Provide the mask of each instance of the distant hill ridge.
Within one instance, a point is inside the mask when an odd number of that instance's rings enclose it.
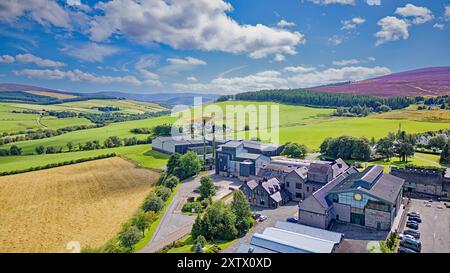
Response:
[[[391,74],[371,79],[355,82],[351,82],[344,84],[330,85],[311,88],[311,90],[320,92],[352,94],[365,95],[381,97],[428,96],[441,96],[450,94],[450,66],[446,66],[442,67],[437,67],[423,68],[414,70]]]

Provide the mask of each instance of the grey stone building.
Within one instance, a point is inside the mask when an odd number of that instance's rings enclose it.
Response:
[[[270,178],[272,179],[251,180],[243,184],[240,189],[244,194],[247,198],[250,204],[257,206],[271,208],[276,208],[286,203],[291,200],[290,194],[276,178]]]
[[[299,223],[325,229],[329,227],[332,221],[337,221],[350,223],[381,230],[389,230],[396,216],[401,204],[404,180],[395,176],[389,174],[385,174],[382,166],[372,166],[361,172],[352,167],[319,189],[299,204]]]
[[[405,195],[412,197],[422,196],[445,197],[450,197],[450,171],[447,169],[443,169],[420,167],[416,167],[412,168],[408,167],[404,168],[399,168],[391,167],[390,174],[401,178],[405,180],[404,189]]]

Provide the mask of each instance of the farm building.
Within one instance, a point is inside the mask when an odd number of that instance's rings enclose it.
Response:
[[[252,236],[250,243],[244,243],[239,246],[237,253],[332,253],[338,248],[343,238],[342,234],[307,226],[280,221],[278,221],[275,225],[275,227],[267,227],[262,234],[256,233]]]
[[[405,179],[404,189],[405,195],[412,197],[418,196],[450,197],[450,173],[449,169],[425,168],[413,167],[415,168],[398,168],[392,167],[389,174]]]
[[[261,167],[271,162],[269,155],[281,153],[283,147],[272,144],[263,143],[252,141],[239,141],[233,140],[219,146],[216,153],[216,174],[224,176],[231,176],[240,178],[242,180],[249,180],[249,177],[258,173]]]
[[[244,183],[240,188],[240,189],[244,194],[247,198],[250,204],[257,206],[271,208],[277,208],[291,200],[291,196],[290,194],[279,181],[277,178],[270,178],[272,179],[252,180]]]
[[[159,137],[152,140],[152,148],[153,150],[169,154],[178,153],[183,154],[189,152],[187,151],[192,151],[198,154],[203,154],[204,144],[202,140],[194,140],[196,139],[189,140],[173,137]],[[210,142],[206,141],[206,153],[212,153],[212,147]]]
[[[396,216],[401,204],[404,180],[395,176],[389,174],[385,174],[382,166],[372,166],[361,172],[352,167],[318,190],[299,204],[299,223],[326,229],[334,220],[346,223],[350,223],[381,230],[389,230]]]
[[[285,189],[289,191],[292,196],[293,200],[298,201],[305,199],[318,189],[350,168],[341,158],[334,161],[315,161],[309,162],[306,160],[302,160],[302,165],[296,165],[292,166],[284,165],[279,165],[272,160],[271,163],[266,165],[261,168],[257,175],[259,177],[268,179],[274,177],[278,179],[283,184]]]

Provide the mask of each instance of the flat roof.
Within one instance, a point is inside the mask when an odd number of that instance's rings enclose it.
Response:
[[[337,243],[340,243],[343,236],[343,234],[322,229],[304,225],[292,223],[284,221],[277,221],[275,225],[275,227],[281,229],[289,231],[306,235],[317,238],[330,241]]]

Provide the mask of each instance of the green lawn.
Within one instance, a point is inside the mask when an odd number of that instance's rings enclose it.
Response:
[[[390,167],[404,167],[409,164],[412,165],[424,167],[441,167],[439,163],[439,156],[423,154],[424,153],[415,153],[415,156],[408,159],[408,162],[402,162],[397,158],[393,158],[392,157],[390,161],[380,160],[367,163],[363,163],[363,167],[367,167],[373,165],[379,165],[384,166],[385,170],[385,172],[388,172]],[[429,160],[424,160],[420,158],[426,158]],[[437,156],[437,161],[436,159]],[[432,161],[434,162],[429,162]]]
[[[32,167],[43,166],[48,164],[61,162],[96,156],[109,153],[116,153],[116,154],[135,161],[139,165],[148,168],[159,168],[165,166],[168,159],[168,155],[151,150],[151,145],[139,145],[135,146],[123,147],[116,148],[95,150],[56,154],[31,155],[27,156],[16,156],[0,157],[0,172],[26,169]]]

